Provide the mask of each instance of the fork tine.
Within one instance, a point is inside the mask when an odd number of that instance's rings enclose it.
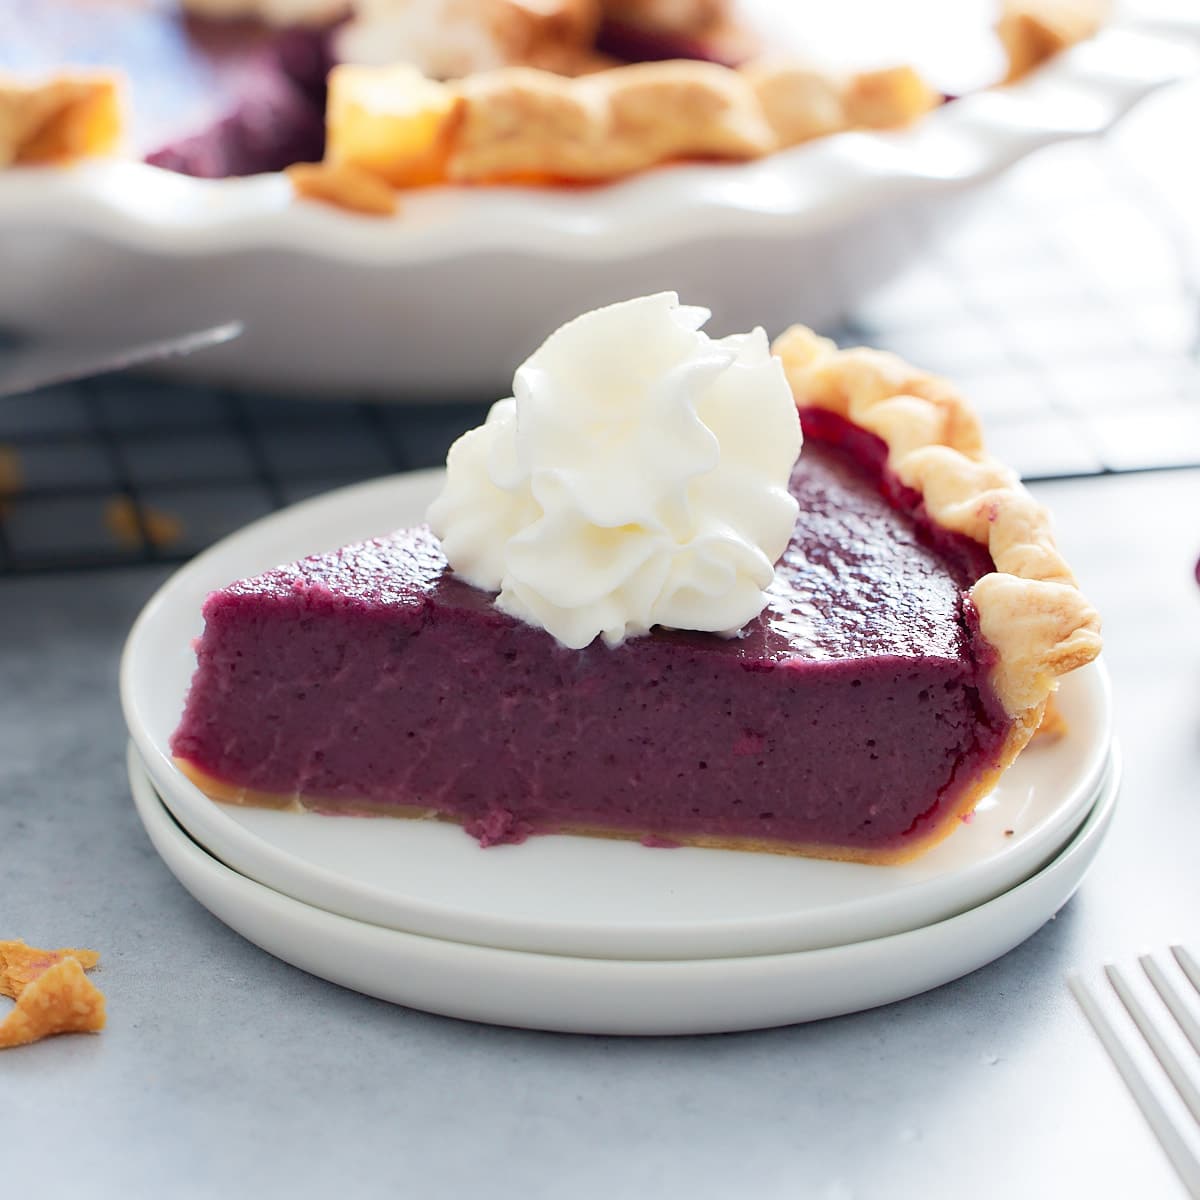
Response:
[[[1200,1022],[1186,1006],[1182,996],[1168,978],[1152,955],[1142,955],[1139,960],[1147,976],[1196,1052],[1200,1055]]]
[[[1104,970],[1117,995],[1142,1034],[1146,1042],[1160,1063],[1196,1121],[1200,1124],[1200,1090],[1137,997],[1122,973],[1114,964],[1107,964]]]
[[[1181,968],[1195,989],[1200,993],[1200,967],[1187,949],[1181,945],[1172,945],[1170,948]]]
[[[1160,1143],[1193,1200],[1200,1200],[1200,1161],[1189,1146],[1182,1133],[1105,1014],[1103,1009],[1086,981],[1076,973],[1067,978],[1069,987]]]

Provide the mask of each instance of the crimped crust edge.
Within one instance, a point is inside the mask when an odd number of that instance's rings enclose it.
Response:
[[[844,350],[802,326],[793,326],[773,342],[798,405],[829,410],[881,439],[887,447],[887,466],[903,485],[920,493],[928,517],[940,527],[966,536],[987,548],[997,570],[980,578],[968,594],[978,616],[980,634],[997,654],[990,678],[995,694],[1010,717],[1024,720],[1044,706],[1061,676],[1096,659],[1101,649],[1099,616],[1078,588],[1070,568],[1055,545],[1049,512],[1032,497],[1012,470],[986,452],[975,411],[951,384],[886,352],[862,348]]]

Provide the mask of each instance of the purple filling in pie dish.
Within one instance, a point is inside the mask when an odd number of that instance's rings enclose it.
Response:
[[[237,96],[226,112],[194,132],[170,141],[146,154],[145,162],[181,173],[206,178],[222,178],[282,170],[295,163],[321,161],[325,147],[326,77],[333,63],[328,31],[295,28],[277,33],[255,44],[254,50],[243,60]],[[236,29],[215,26],[208,32],[225,36],[210,39],[209,52],[219,63],[224,40],[232,37],[232,46],[237,47]]]
[[[17,8],[0,41],[0,69],[54,71],[66,65],[117,68],[127,77],[135,94],[132,110],[132,148],[148,163],[191,176],[218,178],[279,171],[295,163],[321,161],[325,147],[326,76],[336,62],[333,45],[337,24],[272,28],[256,22],[185,15],[169,0],[137,0],[119,7],[89,4],[84,0],[16,0]],[[601,33],[601,49],[616,60],[629,62],[676,58],[706,59],[725,58],[694,39],[610,23]]]

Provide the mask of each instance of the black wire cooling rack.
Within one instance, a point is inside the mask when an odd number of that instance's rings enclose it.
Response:
[[[956,381],[981,411],[990,448],[1032,480],[1200,465],[1200,227],[1200,184],[1191,155],[1179,153],[1199,95],[1193,87],[1103,142],[1048,149],[990,186],[972,211],[951,229],[916,224],[907,232],[925,247],[918,266],[872,297],[836,335],[840,341],[883,346]],[[181,561],[258,515],[333,487],[385,473],[439,465],[454,438],[483,419],[486,402],[452,406],[311,402],[114,376],[0,403],[0,574]]]

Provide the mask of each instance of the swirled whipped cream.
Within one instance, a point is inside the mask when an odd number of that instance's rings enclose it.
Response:
[[[798,509],[787,485],[802,442],[796,406],[779,361],[772,358],[764,330],[713,340],[700,330],[710,311],[681,305],[674,293],[661,293],[591,311],[559,328],[515,373],[513,397],[496,402],[483,425],[466,433],[449,450],[445,488],[429,509],[428,520],[456,574],[478,588],[496,591],[499,609],[545,629],[567,647],[582,648],[600,636],[611,646],[660,626],[733,635],[763,609],[776,562],[789,541]]]

